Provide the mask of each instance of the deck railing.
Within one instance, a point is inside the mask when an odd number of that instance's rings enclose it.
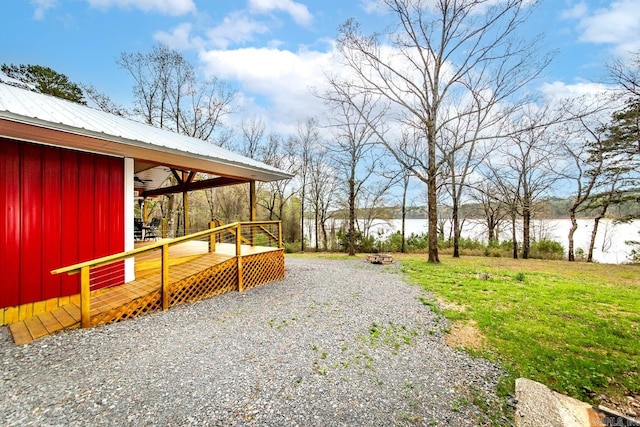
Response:
[[[169,306],[168,296],[170,256],[169,248],[182,243],[199,240],[208,242],[208,252],[216,252],[216,243],[235,243],[235,255],[237,259],[238,289],[242,291],[242,263],[243,247],[267,246],[282,249],[282,226],[280,221],[263,221],[261,222],[237,222],[216,227],[211,223],[212,228],[173,239],[163,240],[135,249],[52,270],[51,274],[80,274],[81,326],[85,328],[90,326],[91,291],[100,286],[100,281],[109,276],[113,276],[113,272],[109,272],[109,266],[137,256],[143,256],[157,250],[161,251],[160,258],[160,285],[162,297],[162,309],[166,310]]]

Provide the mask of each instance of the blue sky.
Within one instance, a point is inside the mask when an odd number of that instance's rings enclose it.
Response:
[[[354,16],[370,31],[380,27],[387,19],[376,10],[375,0],[41,0],[11,0],[3,4],[3,22],[0,39],[0,63],[44,65],[66,75],[73,81],[93,85],[126,107],[130,106],[132,85],[127,73],[116,66],[116,58],[123,52],[147,52],[154,44],[163,43],[184,54],[204,75],[215,76],[236,86],[239,90],[238,103],[247,115],[264,116],[272,131],[291,132],[298,122],[318,112],[318,101],[308,93],[309,86],[321,86],[323,73],[330,65],[329,58],[339,25]],[[598,81],[605,77],[605,64],[613,58],[640,49],[640,0],[600,1],[546,0],[526,25],[527,32],[544,34],[546,47],[558,50],[558,56],[538,86],[543,92],[582,93],[596,90]]]

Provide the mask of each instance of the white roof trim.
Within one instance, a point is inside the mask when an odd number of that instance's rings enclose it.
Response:
[[[0,83],[0,118],[29,125],[98,139],[106,142],[88,147],[69,146],[70,148],[81,149],[112,155],[136,158],[142,160],[203,171],[220,175],[225,175],[261,181],[271,181],[291,178],[291,175],[258,161],[245,157],[202,140],[151,126],[65,100]]]

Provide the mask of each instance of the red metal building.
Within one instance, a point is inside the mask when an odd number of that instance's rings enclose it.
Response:
[[[197,139],[156,128],[81,105],[0,83],[0,324],[6,324],[42,309],[63,303],[65,298],[78,292],[78,279],[64,275],[50,275],[51,270],[64,266],[133,248],[134,176],[160,168],[192,174],[205,172],[216,176],[202,181],[183,182],[180,191],[223,185],[291,178],[287,174],[260,162],[252,160]],[[111,269],[103,285],[131,279],[132,272],[123,263],[117,270]]]

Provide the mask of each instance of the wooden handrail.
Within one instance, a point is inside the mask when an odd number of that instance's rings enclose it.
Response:
[[[235,222],[211,229],[205,230],[169,240],[160,241],[143,247],[106,256],[60,268],[52,270],[50,274],[58,274],[63,273],[76,274],[84,267],[96,267],[106,265],[111,263],[129,258],[136,255],[151,251],[166,245],[170,246],[187,241],[193,240],[204,237],[229,229],[234,229],[229,231],[235,235],[235,229],[240,225],[253,225],[260,226],[276,224],[280,221],[260,221],[258,222]]]
[[[80,273],[81,323],[82,328],[90,327],[90,269],[119,261],[160,248],[162,249],[161,260],[161,277],[162,309],[167,310],[169,303],[168,297],[169,275],[169,246],[192,240],[214,235],[223,231],[228,231],[236,236],[236,248],[238,283],[238,290],[243,291],[241,248],[243,238],[241,234],[242,226],[257,226],[271,237],[275,237],[264,226],[278,224],[278,235],[282,237],[282,225],[280,221],[256,221],[252,222],[237,222],[212,228],[180,237],[155,243],[136,249],[131,250],[52,270],[50,274],[59,274],[64,273],[73,274]],[[281,240],[277,246],[282,247]],[[209,239],[215,243],[215,239]]]

